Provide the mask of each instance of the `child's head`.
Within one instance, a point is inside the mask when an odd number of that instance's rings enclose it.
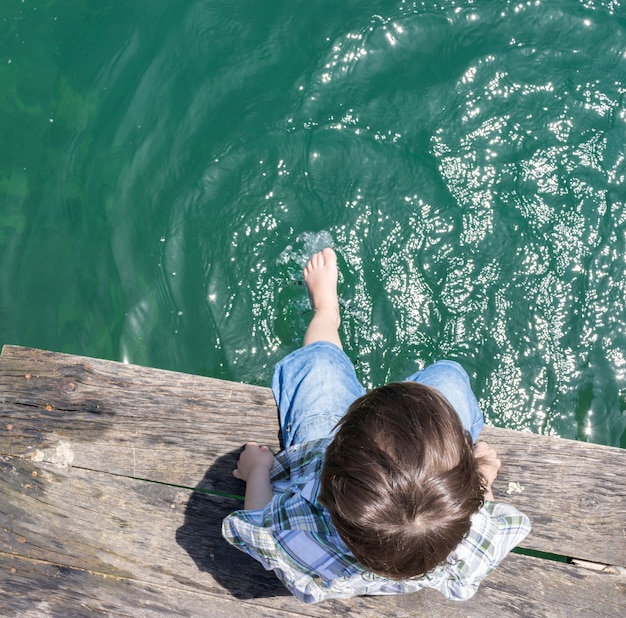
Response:
[[[465,432],[458,416],[448,402],[435,390],[418,382],[390,383],[354,401],[339,424],[337,433],[327,450],[321,478],[320,502],[329,510],[333,523],[343,540],[362,565],[376,573],[396,580],[418,576],[444,562],[470,528],[470,517],[482,506],[483,489],[469,434]]]

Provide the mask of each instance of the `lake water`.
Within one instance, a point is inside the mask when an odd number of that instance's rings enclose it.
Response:
[[[623,2],[605,0],[475,1],[121,0],[2,0],[0,20],[0,341],[266,385],[275,361],[299,345],[310,313],[300,271],[310,253],[330,243],[339,252],[344,344],[366,386],[380,385],[443,357],[459,360],[467,368],[488,421],[496,425],[626,447],[626,184],[626,9]]]

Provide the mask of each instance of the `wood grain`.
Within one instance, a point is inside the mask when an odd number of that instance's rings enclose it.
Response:
[[[253,439],[267,444],[275,450],[279,450],[277,410],[270,389],[106,361],[29,349],[5,346],[0,357],[0,418],[11,419],[0,428],[4,432],[8,423],[13,427],[0,445],[3,453],[32,457],[54,458],[59,448],[71,454],[74,466],[193,487],[202,478],[207,466],[226,453],[239,450],[246,441]],[[229,478],[232,469],[224,469],[224,477]]]
[[[626,462],[626,450],[502,429],[486,428],[482,437],[493,445],[501,455],[503,466],[494,485],[494,494],[497,498],[514,505],[531,518],[533,531],[521,546],[537,550],[578,558],[588,555],[590,561],[626,566],[626,484],[623,479]],[[517,481],[523,488],[523,492],[507,494],[508,484]]]
[[[37,616],[103,614],[138,615],[227,616],[242,612],[246,615],[465,616],[609,616],[625,614],[625,578],[526,556],[512,555],[488,578],[475,598],[463,604],[448,602],[433,591],[383,598],[362,598],[305,606],[289,596],[275,577],[221,539],[220,520],[242,503],[223,495],[242,495],[244,485],[231,476],[241,445],[251,438],[279,449],[277,412],[269,389],[111,362],[5,345],[0,360],[0,590],[0,614]],[[624,450],[487,427],[482,436],[496,447],[504,463],[493,491],[531,516],[533,530],[524,547],[623,567],[626,557]],[[519,483],[523,491],[506,495],[509,483]]]
[[[374,616],[525,616],[621,616],[625,608],[626,581],[621,577],[596,573],[565,564],[559,564],[513,554],[485,580],[475,598],[465,603],[448,602],[434,591],[387,597],[364,597],[305,606],[288,594],[276,578],[220,538],[220,522],[227,513],[240,506],[238,502],[175,487],[91,471],[4,457],[2,461],[0,493],[0,591],[0,610],[3,615],[65,616],[94,614],[210,616],[254,615],[331,617],[337,615]]]

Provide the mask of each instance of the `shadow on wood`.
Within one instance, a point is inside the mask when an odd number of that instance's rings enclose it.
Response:
[[[221,536],[221,522],[228,514],[243,507],[242,501],[230,497],[217,501],[214,492],[219,492],[230,496],[243,495],[245,484],[233,478],[231,472],[236,466],[240,449],[219,457],[209,469],[200,483],[195,487],[184,513],[184,524],[176,531],[176,541],[191,557],[200,571],[210,573],[218,583],[237,599],[244,600],[290,595],[271,570],[266,572],[261,565],[253,559],[230,545]]]

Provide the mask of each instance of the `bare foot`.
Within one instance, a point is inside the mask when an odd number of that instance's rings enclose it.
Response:
[[[312,308],[317,316],[332,317],[336,322],[336,329],[340,323],[340,318],[337,291],[338,271],[336,254],[332,248],[326,248],[311,257],[304,269],[304,278],[307,288]]]

